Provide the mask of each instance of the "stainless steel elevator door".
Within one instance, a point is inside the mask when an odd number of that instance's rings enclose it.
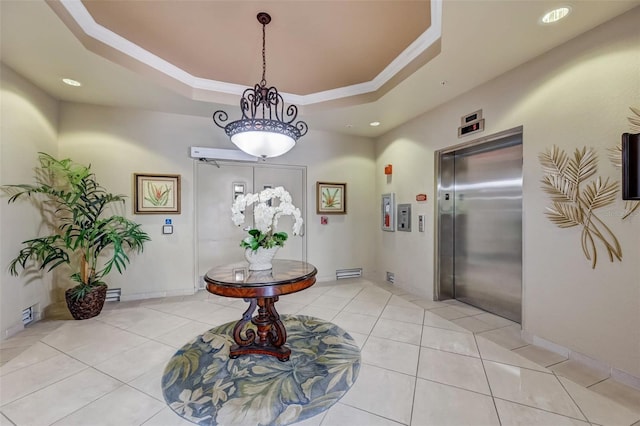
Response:
[[[521,135],[515,135],[498,141],[457,151],[454,157],[454,291],[456,299],[520,323],[522,298],[522,152]]]

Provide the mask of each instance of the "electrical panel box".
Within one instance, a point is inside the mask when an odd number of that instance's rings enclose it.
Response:
[[[398,209],[397,216],[397,230],[402,231],[411,232],[411,204],[398,204],[397,211]]]

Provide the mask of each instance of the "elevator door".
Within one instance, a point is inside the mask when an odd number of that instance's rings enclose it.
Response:
[[[235,226],[231,219],[231,207],[233,200],[233,183],[245,184],[245,193],[258,192],[267,187],[283,186],[292,196],[293,204],[301,210],[303,219],[305,216],[304,207],[306,203],[304,169],[299,167],[275,166],[266,166],[247,164],[219,163],[219,167],[210,163],[196,163],[196,185],[198,256],[198,276],[201,277],[212,267],[244,260],[244,250],[239,245],[241,240],[248,235],[244,228],[252,226],[252,206],[245,211],[245,224],[239,227]],[[283,247],[277,252],[276,258],[299,260],[306,260],[306,236],[292,236],[293,221],[290,216],[284,216],[279,219],[278,230],[287,232],[289,238]]]
[[[441,186],[440,226],[440,244],[445,246],[442,254],[451,254],[442,258],[441,271],[452,284],[452,296],[461,301],[520,323],[521,319],[522,271],[522,144],[521,133],[505,138],[446,154],[441,157],[441,177],[450,182]]]

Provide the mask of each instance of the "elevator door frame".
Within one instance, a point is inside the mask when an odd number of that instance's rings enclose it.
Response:
[[[454,298],[453,291],[451,296],[446,295],[442,288],[441,277],[441,266],[440,261],[442,249],[440,245],[442,226],[440,215],[441,204],[440,199],[443,191],[441,177],[441,161],[443,156],[460,150],[495,141],[517,135],[523,136],[523,127],[519,126],[514,128],[456,145],[434,152],[434,166],[436,186],[435,190],[436,194],[434,206],[434,217],[436,236],[434,243],[434,292],[433,296],[434,300],[445,300]],[[521,306],[524,311],[524,270],[523,268],[522,285],[522,299]],[[524,213],[522,220],[522,234],[524,234]],[[523,246],[524,244],[524,235],[521,235]],[[524,198],[522,210],[524,212]]]

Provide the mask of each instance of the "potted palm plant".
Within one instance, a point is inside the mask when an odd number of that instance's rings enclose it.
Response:
[[[5,190],[11,194],[8,202],[13,203],[26,197],[41,203],[46,219],[51,221],[53,231],[51,235],[30,239],[23,242],[23,247],[10,264],[9,271],[13,276],[33,264],[39,268],[49,271],[61,265],[70,265],[72,270],[71,279],[78,284],[64,292],[67,305],[74,319],[87,319],[97,315],[101,312],[106,296],[107,286],[102,280],[115,268],[121,274],[130,262],[127,252],[142,252],[144,243],[150,240],[148,234],[141,229],[140,225],[122,216],[114,214],[107,209],[114,203],[124,203],[125,196],[109,193],[99,184],[89,166],[78,164],[69,159],[58,160],[46,153],[39,153],[39,166],[36,170],[35,184],[5,185]]]

